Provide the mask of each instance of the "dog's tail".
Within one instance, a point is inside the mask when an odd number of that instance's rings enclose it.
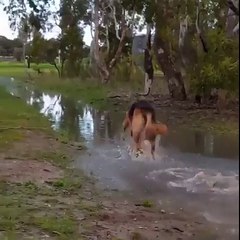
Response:
[[[161,123],[158,123],[154,126],[156,126],[156,131],[157,135],[166,135],[168,132],[168,128],[165,124]]]

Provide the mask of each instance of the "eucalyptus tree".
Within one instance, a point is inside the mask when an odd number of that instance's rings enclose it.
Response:
[[[82,23],[86,16],[87,11],[88,7],[88,1],[84,0],[60,0],[60,8],[57,13],[58,19],[58,25],[61,30],[60,34],[58,37],[60,44],[60,50],[61,66],[62,64],[61,71],[61,76],[63,73],[63,68],[65,63],[66,72],[69,77],[73,77],[78,76],[79,72],[79,64],[84,56],[84,51],[83,47],[84,45],[83,38],[84,32]]]

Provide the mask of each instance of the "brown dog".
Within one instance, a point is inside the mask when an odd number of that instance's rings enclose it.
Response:
[[[134,141],[135,145],[135,150],[137,151],[141,149],[141,142],[142,136],[141,138],[142,133],[144,130],[146,122],[145,121],[144,116],[141,110],[139,109],[135,109],[134,111],[132,120],[131,125],[131,135]]]
[[[163,135],[167,134],[168,130],[167,126],[165,124],[156,122],[155,111],[151,105],[146,101],[142,100],[143,101],[136,102],[131,105],[130,110],[126,113],[125,118],[123,122],[123,127],[124,131],[128,128],[130,129],[131,135],[133,139],[135,144],[134,149],[136,150],[140,150],[141,148],[141,142],[144,140],[148,140],[151,145],[151,153],[154,160],[155,144],[155,143],[157,135]]]
[[[147,121],[144,132],[144,139],[149,141],[151,145],[151,153],[154,160],[155,144],[157,135],[166,135],[168,131],[168,129],[166,125],[162,123],[160,123],[152,122],[152,118],[150,114],[147,114]]]
[[[132,104],[128,112],[126,112],[125,118],[123,122],[123,128],[124,132],[127,128],[129,128],[131,133],[131,137],[133,138],[135,144],[134,148],[136,149],[134,150],[140,150],[141,146],[142,134],[144,130],[145,126],[147,122],[147,113],[148,115],[149,121],[151,118],[151,122],[154,123],[156,122],[155,117],[155,111],[153,108],[147,101],[142,100]]]

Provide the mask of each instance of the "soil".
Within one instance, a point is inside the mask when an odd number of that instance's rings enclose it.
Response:
[[[159,120],[171,126],[177,125],[179,126],[186,126],[192,128],[200,128],[221,133],[224,132],[239,133],[239,103],[238,99],[230,100],[227,105],[219,111],[216,106],[216,103],[207,102],[202,104],[198,104],[194,102],[194,99],[189,99],[185,101],[180,101],[172,99],[167,96],[156,94],[151,95],[146,97],[138,96],[139,97],[128,95],[117,95],[111,94],[109,97],[110,101],[116,106],[126,105],[127,106],[131,103],[138,100],[143,99],[149,101],[153,105],[156,110],[161,116]]]
[[[182,209],[162,209],[156,206],[151,207],[141,206],[130,200],[126,201],[126,198],[120,193],[101,192],[97,189],[90,179],[86,178],[83,188],[79,189],[75,188],[75,192],[68,195],[60,196],[55,201],[63,203],[70,208],[74,208],[74,212],[79,229],[78,240],[80,236],[86,239],[98,240],[115,239],[148,240],[161,239],[165,240],[182,239],[186,240],[203,239],[222,239],[214,234],[214,228],[203,219]],[[51,163],[45,159],[41,159],[41,155],[36,155],[40,150],[46,152],[51,151],[65,151],[68,155],[73,157],[77,150],[76,147],[71,147],[70,144],[63,144],[58,140],[38,132],[26,131],[26,136],[25,140],[17,143],[0,155],[0,179],[9,182],[25,183],[30,181],[43,186],[62,178],[64,175],[64,170],[56,165]],[[97,208],[97,212],[92,212],[87,214],[75,205],[77,198],[77,191],[81,191],[80,196],[89,208],[93,207]],[[24,231],[24,235],[32,234],[39,239],[57,239],[55,235],[39,233],[39,231],[32,231]],[[37,196],[39,204],[46,201],[47,196],[42,196]],[[58,207],[55,203],[54,208]]]
[[[16,183],[29,182],[33,182],[38,184],[41,183],[53,181],[62,177],[63,177],[63,171],[57,168],[51,164],[47,162],[42,162],[34,160],[0,160],[0,181],[5,180],[3,181],[8,181]]]

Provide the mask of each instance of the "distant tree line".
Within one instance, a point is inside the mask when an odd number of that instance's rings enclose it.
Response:
[[[14,51],[17,51],[17,49],[21,49],[22,48],[22,44],[19,38],[18,40],[17,38],[12,40],[7,38],[4,36],[0,36],[0,56],[14,56]]]

